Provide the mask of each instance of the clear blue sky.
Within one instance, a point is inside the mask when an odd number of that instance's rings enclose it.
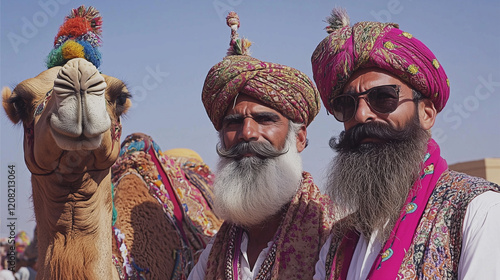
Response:
[[[317,44],[326,36],[324,20],[334,6],[341,6],[347,9],[353,23],[360,21],[389,21],[399,23],[400,28],[412,34],[429,46],[445,69],[451,82],[451,95],[447,105],[438,117],[433,132],[449,164],[489,157],[500,157],[500,30],[500,1],[437,1],[423,0],[343,1],[179,0],[151,1],[91,1],[42,0],[38,1],[1,1],[1,28],[0,85],[10,87],[45,70],[44,59],[49,52],[59,27],[70,10],[82,4],[95,6],[103,16],[102,72],[125,81],[134,96],[134,106],[123,121],[124,131],[122,138],[133,132],[141,132],[151,135],[163,150],[174,148],[189,148],[195,150],[214,170],[217,159],[215,149],[217,135],[204,110],[201,100],[201,91],[208,69],[224,57],[229,41],[230,31],[225,22],[225,16],[231,9],[239,14],[241,22],[239,34],[253,41],[252,55],[259,59],[283,64],[297,68],[312,77],[310,57]],[[18,230],[26,230],[31,237],[35,219],[32,212],[30,174],[26,169],[22,153],[22,128],[11,124],[3,111],[0,115],[1,135],[0,236],[7,236],[6,173],[8,163],[16,164],[18,185],[16,210]],[[327,144],[330,137],[342,131],[343,127],[322,108],[316,119],[308,128],[309,147],[303,152],[304,169],[311,172],[320,188],[324,181],[324,171],[334,154]]]

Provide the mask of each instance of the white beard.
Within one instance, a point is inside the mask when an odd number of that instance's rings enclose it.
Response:
[[[240,160],[221,157],[218,164],[218,171],[215,176],[214,191],[215,212],[226,221],[247,227],[260,224],[270,217],[278,213],[285,205],[291,201],[300,186],[302,179],[302,161],[296,146],[296,137],[287,137],[285,148],[289,151],[280,156],[273,158],[261,159],[255,156],[245,157]]]

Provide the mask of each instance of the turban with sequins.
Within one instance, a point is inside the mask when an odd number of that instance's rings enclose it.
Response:
[[[293,122],[302,123],[308,126],[320,110],[320,100],[319,93],[311,79],[305,74],[300,71],[290,67],[274,63],[261,61],[248,55],[248,49],[251,43],[247,40],[238,38],[236,31],[239,26],[239,20],[237,14],[232,12],[228,15],[227,22],[232,30],[232,37],[228,54],[225,58],[210,69],[205,80],[202,92],[202,100],[208,115],[217,131],[222,128],[222,121],[228,109],[233,103],[238,94],[245,94],[258,100],[279,112]]]
[[[331,16],[327,19],[330,24],[327,28],[328,35],[316,48],[311,58],[314,78],[324,104],[327,109],[331,114],[332,102],[333,98],[341,94],[345,85],[353,73],[359,69],[374,67],[385,70],[400,78],[416,90],[432,100],[438,112],[444,108],[449,96],[449,83],[445,71],[434,55],[424,44],[409,33],[401,31],[398,25],[393,23],[367,22],[361,22],[349,27],[349,19],[344,9],[334,9]]]

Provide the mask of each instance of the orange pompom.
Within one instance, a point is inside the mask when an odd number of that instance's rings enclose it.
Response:
[[[63,25],[60,28],[58,33],[56,37],[56,41],[60,36],[67,36],[71,38],[75,38],[82,35],[87,33],[87,32],[92,30],[91,23],[84,18],[80,17],[77,17],[73,18],[67,18]]]

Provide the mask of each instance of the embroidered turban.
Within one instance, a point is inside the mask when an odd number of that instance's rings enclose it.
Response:
[[[319,93],[310,78],[300,71],[290,67],[274,63],[261,61],[248,55],[248,49],[251,43],[245,39],[239,39],[236,32],[239,22],[236,13],[232,12],[228,16],[227,21],[232,30],[232,38],[228,54],[225,58],[210,69],[205,80],[202,92],[202,100],[208,115],[217,131],[222,128],[222,121],[229,107],[233,105],[234,101],[238,94],[244,94],[257,99],[277,111],[292,121],[309,125],[320,110],[320,100]]]
[[[328,20],[330,25],[327,29],[329,36],[319,43],[311,58],[314,78],[324,104],[328,111],[332,114],[332,99],[342,93],[343,88],[353,73],[359,69],[374,67],[385,70],[400,78],[416,90],[432,100],[438,112],[443,109],[448,99],[450,90],[446,73],[434,55],[424,44],[409,33],[401,31],[398,25],[393,23],[365,22],[359,22],[351,27],[345,9],[334,9],[331,16]]]

